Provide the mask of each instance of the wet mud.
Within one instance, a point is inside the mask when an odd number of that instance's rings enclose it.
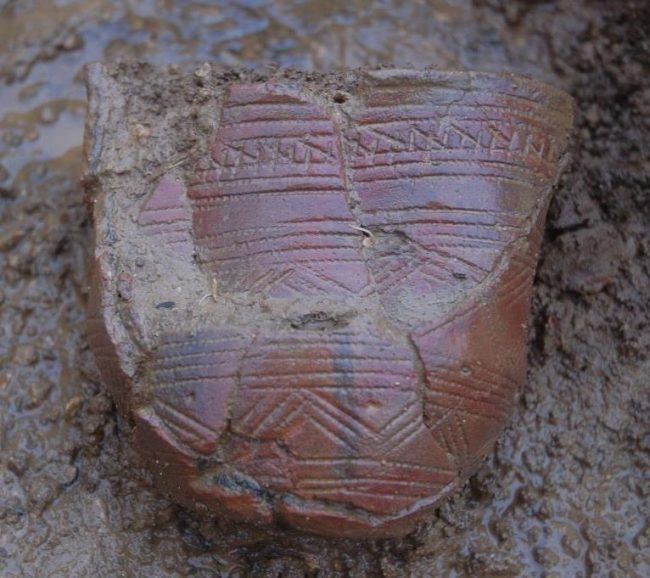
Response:
[[[316,2],[245,0],[234,2],[1,1],[0,6],[0,529],[0,576],[12,577],[124,576],[273,577],[583,576],[640,577],[650,575],[650,413],[648,304],[650,300],[650,162],[646,147],[650,131],[650,9],[645,2],[530,1]],[[80,177],[85,94],[81,69],[87,61],[124,57],[190,67],[207,59],[225,66],[292,66],[314,71],[369,64],[461,67],[529,73],[570,91],[579,105],[571,164],[551,205],[535,288],[527,383],[509,427],[476,475],[427,521],[406,538],[375,541],[329,540],[283,531],[268,531],[202,517],[169,503],[157,493],[120,431],[117,413],[101,382],[88,345],[83,320],[88,291],[87,260],[91,235]]]

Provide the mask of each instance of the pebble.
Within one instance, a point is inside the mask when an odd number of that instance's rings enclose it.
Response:
[[[48,396],[53,386],[52,382],[41,379],[33,384],[29,387],[29,394],[28,401],[26,405],[26,409],[34,409],[42,404]]]
[[[535,560],[540,564],[547,566],[553,566],[557,565],[560,561],[560,557],[551,549],[546,547],[536,547],[533,551],[533,556]]]
[[[34,345],[28,344],[19,344],[16,348],[14,356],[14,362],[19,365],[24,366],[31,366],[36,364],[39,358],[38,352]]]
[[[42,123],[46,124],[50,124],[57,120],[58,116],[57,112],[52,105],[47,105],[42,107],[40,111],[40,119]]]
[[[76,480],[78,473],[78,468],[72,465],[65,465],[60,471],[59,481],[61,484],[66,486],[72,484]]]
[[[56,498],[59,492],[59,484],[49,476],[42,476],[32,481],[27,492],[29,501],[34,508],[42,510]]]
[[[81,396],[75,396],[66,403],[64,410],[64,415],[67,420],[69,420],[76,416],[80,409],[83,403],[83,400]]]
[[[22,450],[17,450],[7,458],[7,466],[9,470],[19,477],[23,475],[28,468],[29,464],[29,454]]]
[[[88,414],[99,415],[106,414],[110,412],[112,408],[112,402],[109,397],[103,394],[97,394],[92,398],[88,404]]]
[[[60,48],[66,51],[70,51],[77,50],[83,47],[84,43],[82,36],[76,32],[72,32],[68,34],[60,45]]]

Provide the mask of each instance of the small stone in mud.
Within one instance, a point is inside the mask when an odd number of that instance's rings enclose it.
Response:
[[[41,475],[29,483],[27,493],[30,504],[37,510],[42,510],[56,498],[60,492],[59,485],[57,481],[46,475]]]
[[[45,378],[41,378],[29,386],[28,391],[28,400],[26,406],[27,409],[34,409],[42,404],[50,393],[53,385],[53,383]]]
[[[28,230],[23,226],[17,225],[12,227],[8,230],[0,234],[0,251],[5,252],[14,249],[28,233]]]
[[[59,473],[58,482],[65,486],[68,486],[73,483],[76,479],[78,474],[78,470],[75,466],[71,465],[66,465],[61,468]]]
[[[95,414],[88,414],[83,421],[83,429],[84,433],[90,436],[94,436],[101,437],[101,432],[105,422],[104,416]]]
[[[67,34],[61,43],[59,47],[66,51],[73,51],[82,48],[84,43],[83,38],[78,32],[72,32]]]
[[[35,365],[39,358],[38,350],[34,345],[30,344],[21,344],[16,347],[14,357],[14,362],[19,365],[26,366]]]
[[[119,298],[125,301],[130,301],[132,297],[132,284],[133,280],[131,274],[126,272],[123,272],[118,275],[117,284],[117,290]]]
[[[102,393],[96,395],[89,401],[88,406],[88,412],[91,414],[95,414],[99,415],[106,414],[110,412],[113,406],[111,399],[106,395]]]
[[[22,450],[15,450],[7,459],[7,466],[9,470],[19,477],[23,475],[27,470],[29,466],[29,452]]]
[[[80,396],[75,396],[66,403],[64,410],[64,415],[67,419],[71,419],[77,415],[83,403],[83,398]]]
[[[551,567],[557,565],[560,560],[559,556],[553,549],[546,547],[536,547],[533,551],[534,560],[543,566]]]
[[[40,113],[40,119],[42,123],[46,124],[50,124],[57,120],[58,116],[56,109],[51,105],[47,105],[42,107]]]

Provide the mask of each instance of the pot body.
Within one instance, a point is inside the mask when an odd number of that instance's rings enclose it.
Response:
[[[572,102],[566,94],[538,82],[509,75],[411,70],[356,71],[328,79],[287,72],[268,79],[231,79],[204,66],[190,77],[161,69],[94,65],[88,71],[90,102],[86,141],[87,181],[92,192],[96,239],[89,319],[90,338],[102,374],[124,416],[134,424],[133,439],[161,487],[182,504],[243,520],[284,525],[330,536],[375,537],[406,532],[475,469],[504,426],[525,375],[530,296],[546,209],[561,168],[572,121]]]

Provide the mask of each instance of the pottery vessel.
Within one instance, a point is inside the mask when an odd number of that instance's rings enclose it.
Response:
[[[135,65],[93,65],[88,69],[89,107],[86,135],[86,176],[95,227],[94,269],[89,310],[89,336],[102,376],[132,432],[133,443],[153,473],[155,482],[174,500],[192,508],[255,523],[275,524],[336,537],[380,537],[409,531],[473,472],[506,424],[525,376],[530,297],[546,210],[563,163],[573,119],[573,101],[562,91],[531,79],[505,74],[382,69],[323,76],[281,72],[268,78],[224,73],[205,65],[192,74]]]

